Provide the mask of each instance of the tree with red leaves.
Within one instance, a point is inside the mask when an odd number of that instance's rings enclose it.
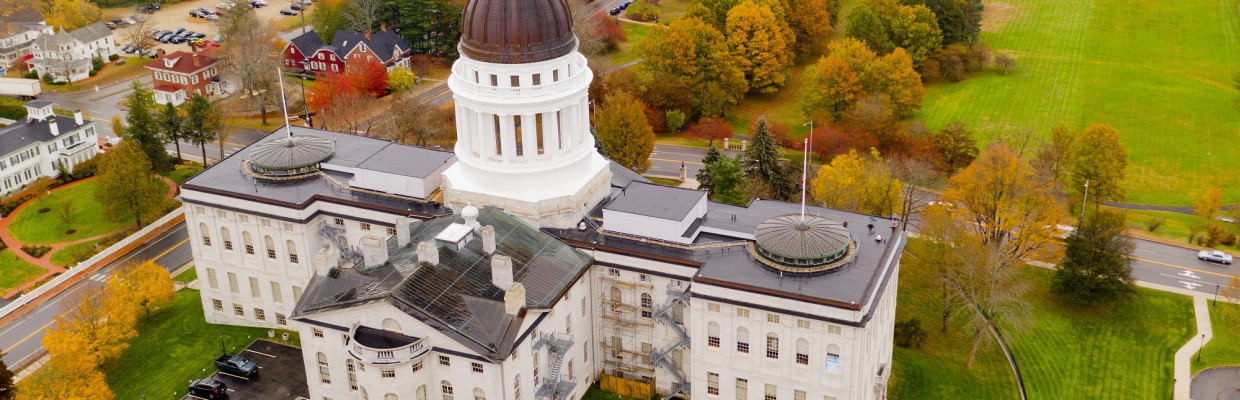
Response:
[[[715,140],[722,140],[726,138],[730,138],[733,134],[733,129],[730,123],[725,119],[717,117],[703,119],[689,129],[686,133],[691,137],[708,140],[712,145]]]
[[[389,85],[387,70],[383,65],[374,61],[372,61],[363,66],[360,73],[351,74],[351,84],[358,92],[374,96],[379,96],[386,93]]]
[[[811,146],[813,152],[818,155],[819,160],[825,162],[837,155],[846,154],[851,150],[866,151],[870,148],[878,146],[878,142],[873,136],[866,133],[847,129],[837,126],[828,126],[816,129]]]

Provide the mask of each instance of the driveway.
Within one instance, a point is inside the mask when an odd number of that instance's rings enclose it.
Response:
[[[210,39],[219,33],[217,23],[201,18],[191,17],[188,13],[201,7],[214,11],[223,0],[199,0],[181,3],[164,5],[162,9],[153,14],[141,14],[147,21],[148,29],[171,30],[182,28],[206,34],[206,38]],[[291,0],[268,0],[269,5],[255,10],[260,18],[273,23],[285,17],[278,12],[293,5]],[[165,44],[156,42],[156,48],[162,49],[169,53],[177,51],[190,51],[189,43],[175,44]],[[126,27],[114,31],[118,42],[125,45],[122,32],[130,28]],[[130,16],[137,14],[131,6],[122,16]],[[307,24],[310,18],[307,14]],[[301,33],[299,28],[296,32]]]
[[[1199,373],[1192,379],[1190,398],[1196,400],[1240,400],[1240,367],[1221,367],[1206,370]]]
[[[221,373],[217,371],[210,376],[227,384],[230,399],[242,400],[246,399],[283,400],[305,399],[309,396],[302,354],[298,348],[265,340],[257,340],[239,354],[256,363],[260,369],[259,375],[252,380]],[[197,397],[187,395],[182,400],[197,400]]]

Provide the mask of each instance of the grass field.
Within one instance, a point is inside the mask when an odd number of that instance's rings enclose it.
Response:
[[[1240,332],[1240,305],[1220,301],[1216,305],[1209,307],[1212,326],[1214,334],[1210,342],[1205,345],[1201,352],[1199,362],[1195,356],[1192,365],[1193,374],[1205,368],[1226,365],[1233,366],[1240,365],[1240,336],[1236,336],[1236,332]]]
[[[617,52],[612,55],[609,65],[616,66],[633,61],[641,57],[640,51],[637,50],[637,46],[646,36],[651,28],[647,25],[621,21],[621,25],[625,32],[626,36],[626,41],[619,44],[619,48]]]
[[[160,174],[170,179],[179,185],[183,183],[194,175],[203,170],[201,164],[189,162],[185,164],[179,165],[173,170]],[[208,148],[207,153],[209,158],[212,150]]]
[[[72,85],[60,85],[50,86],[44,82],[45,89],[53,87],[58,91],[82,91],[93,90],[95,86],[103,86],[119,81],[131,79],[148,73],[144,66],[154,60],[146,57],[121,57],[126,61],[125,65],[116,66],[115,61],[107,62],[104,68],[99,71],[95,76],[79,81],[74,82]]]
[[[18,257],[12,250],[6,249],[0,252],[0,295],[2,295],[10,290],[38,277],[47,271],[42,268],[27,262]]]
[[[107,222],[102,217],[100,203],[94,200],[93,192],[97,181],[91,180],[58,190],[40,200],[35,200],[24,208],[10,226],[10,233],[20,242],[37,244],[65,242],[104,234],[120,228],[130,223],[129,221]],[[77,231],[72,234],[64,234],[69,228],[57,215],[61,203],[71,203],[73,212],[70,219],[72,228]],[[50,208],[49,212],[39,213],[39,208]]]
[[[1134,203],[1192,205],[1192,198],[1211,186],[1223,187],[1227,204],[1240,201],[1240,180],[1234,179],[1228,167],[1240,154],[1240,147],[1234,146],[1235,132],[1240,128],[1239,95],[1231,86],[1236,57],[1240,56],[1240,21],[1236,0],[1208,2],[1171,2],[1148,0],[1008,0],[987,3],[981,39],[997,52],[1011,54],[1020,66],[1006,76],[994,71],[977,74],[963,83],[928,86],[922,112],[918,116],[934,130],[956,119],[976,129],[983,140],[1031,129],[1044,138],[1056,123],[1078,130],[1095,123],[1109,123],[1115,127],[1130,152],[1126,200]]]
[[[187,283],[191,282],[197,279],[196,268],[191,268],[174,277],[173,280],[178,282]]]
[[[209,324],[205,321],[198,290],[185,290],[177,291],[177,299],[170,305],[154,313],[149,321],[139,321],[138,336],[129,341],[129,346],[118,360],[105,367],[106,381],[118,399],[139,399],[144,392],[149,399],[178,399],[185,395],[187,384],[190,380],[206,377],[214,370],[213,362],[221,350],[220,333],[230,354],[234,354],[258,338],[266,338],[267,329]],[[292,332],[292,345],[299,346],[296,332]]]
[[[1125,303],[1093,308],[1083,308],[1064,304],[1048,290],[1053,271],[1029,266],[1020,272],[1034,287],[1023,300],[1031,306],[1030,319],[1023,330],[1003,329],[1024,377],[1030,399],[1163,399],[1170,398],[1173,354],[1194,332],[1192,307],[1188,297],[1145,289],[1138,289],[1138,296]],[[938,331],[938,307],[941,290],[931,274],[908,264],[901,271],[896,320],[919,318],[928,332],[926,343],[920,350],[896,348],[892,382],[889,393],[893,399],[995,399],[1016,397],[1014,381],[1006,362],[996,346],[990,345],[982,349],[972,370],[965,370],[969,342],[953,329],[944,335]],[[924,243],[913,241],[909,246],[911,253]]]
[[[86,259],[97,252],[91,250],[102,240],[95,240],[68,246],[55,252],[50,256],[49,260],[52,264],[64,267],[69,267],[74,263],[85,259],[78,260],[77,255],[86,255]]]
[[[1188,237],[1190,230],[1195,229],[1200,234],[1207,221],[1203,218],[1197,216],[1171,212],[1139,210],[1120,210],[1109,207],[1102,208],[1123,212],[1126,216],[1128,225],[1133,235],[1138,237],[1147,236],[1170,240],[1179,243],[1188,243]],[[1164,224],[1153,232],[1148,231],[1149,222],[1156,219],[1164,220]],[[1240,234],[1240,228],[1235,224],[1215,222],[1231,232]],[[1220,244],[1216,248],[1224,250],[1236,250],[1240,247],[1233,245],[1229,246]]]

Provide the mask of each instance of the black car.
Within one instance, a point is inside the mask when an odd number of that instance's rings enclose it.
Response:
[[[194,396],[209,399],[224,399],[228,397],[227,392],[227,387],[224,383],[213,378],[208,378],[192,381],[189,387],[189,393]]]
[[[298,13],[298,12],[293,10],[287,9],[283,9],[279,12],[283,15],[287,15],[291,16],[299,14]]]
[[[206,37],[204,33],[194,33],[190,35],[189,34],[189,38],[197,39]]]
[[[239,355],[234,355],[230,356],[225,354],[217,358],[215,365],[221,372],[237,376],[241,376],[247,378],[254,378],[259,372],[258,366],[254,362]]]
[[[303,10],[305,7],[299,4],[295,3],[293,3],[290,7],[290,9],[295,10]]]
[[[189,10],[189,15],[192,17],[200,17],[200,15],[198,10],[191,10],[190,12]]]
[[[204,16],[212,14],[214,14],[215,13],[205,8],[198,8],[197,11],[198,11],[200,16]]]

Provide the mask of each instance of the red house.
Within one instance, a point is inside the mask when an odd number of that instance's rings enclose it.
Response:
[[[374,33],[370,32],[337,31],[332,44],[328,45],[313,31],[309,31],[291,40],[282,53],[282,64],[289,69],[310,71],[316,74],[350,71],[358,72],[369,62],[378,62],[390,70],[397,66],[409,67],[410,47],[392,30],[383,29]]]
[[[152,72],[155,103],[159,104],[172,103],[176,105],[182,104],[194,93],[210,96],[223,93],[225,89],[224,84],[220,81],[216,64],[218,59],[204,50],[194,53],[179,51],[164,56],[144,66]]]

